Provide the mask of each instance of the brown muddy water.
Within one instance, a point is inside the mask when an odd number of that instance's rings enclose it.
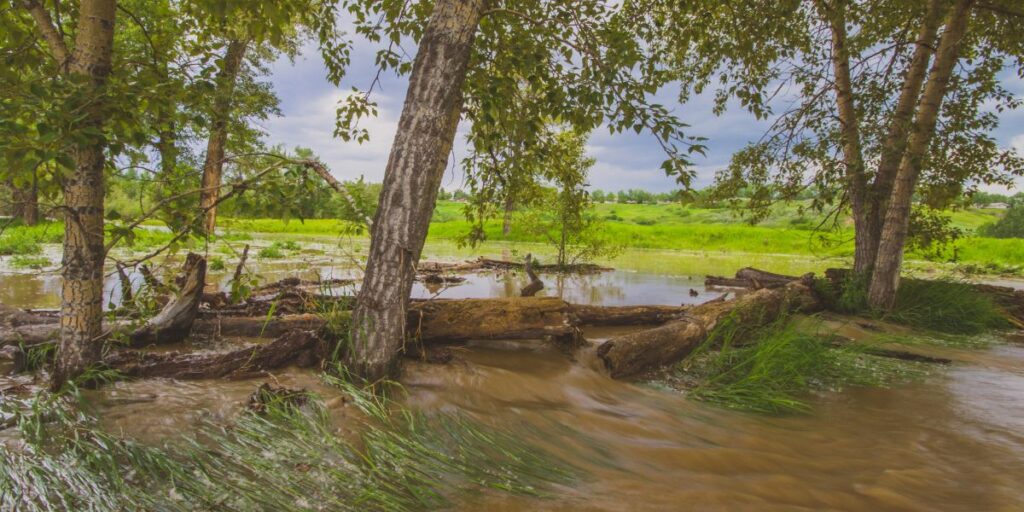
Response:
[[[920,382],[890,389],[850,389],[813,396],[811,414],[777,417],[737,412],[693,401],[678,393],[643,384],[613,381],[601,370],[590,347],[571,355],[541,342],[508,342],[473,343],[456,349],[457,360],[447,366],[408,361],[402,381],[406,391],[405,405],[425,411],[458,411],[494,425],[524,425],[534,440],[583,470],[584,479],[545,498],[528,498],[488,492],[454,498],[458,510],[901,510],[1024,511],[1024,345],[1002,344],[979,350],[931,349],[957,361]],[[155,442],[192,429],[203,419],[229,420],[263,379],[230,382],[146,380],[118,383],[86,394],[106,429]],[[620,271],[561,279],[544,275],[548,294],[559,294],[571,302],[595,304],[671,304],[702,302],[722,292],[705,289],[697,276]],[[511,274],[476,276],[467,284],[442,290],[415,289],[416,296],[487,297],[515,295],[526,278]],[[0,277],[0,302],[29,308],[55,305],[56,288],[46,277],[33,279]],[[343,418],[347,410],[337,391],[321,384],[313,371],[286,370],[268,379],[290,387],[305,387],[322,394],[328,406]],[[593,343],[623,330],[593,329],[584,334]],[[296,270],[282,263],[281,268],[265,267],[267,281]],[[339,278],[337,267],[313,272]]]

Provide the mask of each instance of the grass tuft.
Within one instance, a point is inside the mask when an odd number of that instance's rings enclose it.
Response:
[[[836,347],[830,341],[830,337],[802,332],[784,318],[761,329],[744,333],[742,345],[728,321],[709,336],[709,342],[680,364],[676,372],[698,382],[689,392],[690,397],[734,409],[769,414],[809,412],[811,408],[805,397],[811,391],[834,391],[849,386],[886,386],[922,377],[929,371],[926,363],[909,362],[867,354],[868,347],[851,344]]]
[[[989,297],[975,290],[970,284],[951,280],[923,280],[903,279],[900,284],[893,310],[884,319],[916,328],[952,334],[977,334],[993,329],[1008,328],[1009,324],[999,306]]]

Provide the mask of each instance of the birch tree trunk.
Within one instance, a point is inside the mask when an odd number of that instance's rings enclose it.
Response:
[[[862,274],[870,272],[874,267],[887,205],[902,156],[905,152],[915,109],[918,101],[936,40],[936,36],[944,8],[943,2],[936,0],[930,0],[917,38],[911,62],[904,77],[903,85],[888,128],[887,135],[882,146],[880,159],[875,177],[870,189],[868,199],[868,232],[865,242],[870,248],[866,260],[855,262],[855,271]]]
[[[416,267],[423,246],[442,177],[453,143],[462,105],[462,89],[478,24],[482,16],[483,0],[438,0],[420,42],[410,78],[407,95],[385,173],[379,204],[373,224],[371,242],[365,275],[352,316],[351,341],[347,356],[350,370],[370,381],[397,373],[399,357],[405,337],[406,312]]]
[[[855,241],[854,265],[858,272],[868,268],[868,264],[872,257],[870,253],[875,249],[869,240],[868,213],[866,204],[867,190],[867,180],[862,152],[859,121],[854,98],[850,68],[850,55],[847,46],[847,32],[845,23],[845,4],[838,2],[833,6],[829,6],[825,1],[820,1],[819,7],[828,22],[831,31],[833,72],[835,76],[834,85],[838,110],[843,151],[846,181],[854,221]]]
[[[935,130],[940,111],[969,21],[973,0],[958,0],[947,17],[934,62],[919,103],[917,115],[907,142],[907,147],[900,164],[887,207],[877,255],[868,295],[869,306],[878,309],[890,309],[894,302],[898,285],[913,195],[928,148]]]
[[[104,235],[103,211],[104,207],[104,171],[106,142],[102,135],[82,137],[74,148],[75,169],[63,182],[65,232],[63,250],[61,325],[60,343],[51,385],[57,389],[68,380],[75,377],[100,358],[103,293]],[[68,73],[85,78],[87,104],[84,119],[73,128],[80,131],[101,132],[106,119],[102,88],[111,71],[116,4],[115,0],[82,0],[80,4],[75,48],[68,65]]]
[[[208,234],[213,234],[216,223],[216,205],[218,201],[227,139],[227,124],[232,110],[234,89],[249,41],[239,40],[230,40],[224,58],[223,66],[218,74],[216,96],[203,171],[200,198],[200,207],[204,214],[204,231]]]

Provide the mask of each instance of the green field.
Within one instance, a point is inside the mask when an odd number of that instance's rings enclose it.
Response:
[[[758,225],[752,225],[730,208],[698,208],[674,204],[623,204],[606,203],[594,205],[594,214],[605,222],[600,230],[617,245],[625,248],[667,250],[743,255],[798,255],[805,258],[847,258],[853,256],[852,230],[848,225],[835,230],[818,229],[821,218],[801,211],[800,204],[777,205]],[[949,213],[952,223],[968,235],[939,256],[911,253],[908,257],[917,267],[940,264],[973,273],[1020,274],[1024,265],[1024,240],[974,237],[975,228],[999,218],[1000,210],[962,210]],[[227,239],[247,238],[254,234],[348,236],[365,237],[365,233],[352,223],[333,219],[224,219],[219,220]],[[57,222],[40,227],[10,227],[0,235],[0,254],[38,254],[40,244],[59,242],[62,225]],[[455,243],[468,232],[470,227],[463,214],[464,204],[443,200],[437,205],[427,241]],[[543,241],[514,221],[509,235],[503,235],[499,219],[485,224],[487,240],[497,242],[534,243]],[[133,242],[135,248],[144,248],[165,241],[169,236],[165,233],[142,230]]]

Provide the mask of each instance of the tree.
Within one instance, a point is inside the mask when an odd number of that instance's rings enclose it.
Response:
[[[411,73],[409,89],[385,174],[379,207],[375,216],[366,274],[353,312],[349,367],[358,374],[373,380],[394,372],[404,339],[406,311],[416,262],[420,255],[438,188],[459,119],[464,115],[471,123],[471,151],[484,154],[504,136],[523,134],[554,120],[585,132],[604,124],[613,132],[627,129],[652,133],[669,155],[662,167],[686,183],[693,174],[686,167],[686,152],[703,150],[700,141],[682,135],[683,124],[664,107],[647,100],[669,78],[662,68],[646,59],[646,46],[631,32],[616,3],[597,0],[544,2],[532,0],[499,6],[477,0],[437,0],[430,11],[419,4],[351,0],[346,5],[356,20],[356,32],[376,41],[385,40],[391,44],[377,54],[383,68]],[[340,111],[336,133],[346,140],[364,140],[366,135],[354,122],[376,110],[366,95],[352,95]],[[420,41],[415,60],[411,64],[393,47],[408,37]],[[533,92],[524,98],[518,94],[525,85]]]
[[[1010,205],[1003,217],[993,223],[989,223],[982,226],[978,230],[980,235],[988,237],[999,238],[1024,238],[1024,198],[1019,197],[1015,197],[1010,200]]]
[[[69,134],[73,139],[74,170],[62,179],[65,229],[64,242],[60,342],[52,380],[54,387],[62,386],[66,380],[76,377],[99,358],[103,295],[104,229],[104,171],[106,142],[103,131],[107,116],[107,98],[103,89],[112,65],[116,3],[112,0],[81,0],[73,46],[69,48],[46,10],[35,0],[24,0],[23,5],[31,14],[59,70],[75,84],[67,109],[83,113],[73,124]]]
[[[617,250],[601,232],[601,222],[593,214],[591,196],[586,190],[588,174],[596,160],[585,155],[586,137],[571,130],[566,130],[554,135],[554,148],[550,151],[542,178],[546,186],[534,198],[532,202],[525,205],[528,209],[523,220],[526,229],[548,240],[556,249],[556,262],[558,266],[564,268],[599,257],[614,255]]]
[[[989,134],[999,121],[992,111],[1017,108],[1021,102],[1002,87],[997,77],[1010,61],[1021,67],[1024,41],[1015,26],[1024,14],[1010,2],[932,1],[915,3],[892,1],[818,0],[777,2],[654,2],[652,23],[642,26],[659,41],[663,59],[673,63],[682,84],[681,100],[702,91],[715,80],[722,84],[716,91],[717,112],[722,112],[733,98],[759,118],[776,117],[765,137],[736,154],[729,168],[717,177],[718,197],[729,198],[744,187],[753,189],[747,206],[756,219],[774,200],[796,198],[807,187],[817,189],[813,205],[838,217],[847,210],[853,217],[856,244],[854,267],[871,284],[870,303],[878,309],[890,306],[895,294],[911,211],[910,204],[915,195],[931,208],[941,208],[960,198],[964,189],[986,183],[1007,184],[1024,171],[1024,161],[1011,150],[1000,148]],[[799,92],[784,101],[776,98],[788,85]],[[772,109],[786,102],[790,106],[777,116]]]

